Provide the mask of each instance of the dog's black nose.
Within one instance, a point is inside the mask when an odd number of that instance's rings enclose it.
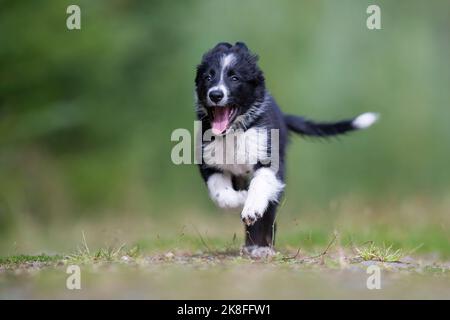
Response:
[[[220,101],[221,101],[224,96],[224,93],[220,90],[214,90],[209,93],[209,97],[211,100],[212,101],[216,103]]]

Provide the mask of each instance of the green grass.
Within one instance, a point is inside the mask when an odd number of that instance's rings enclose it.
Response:
[[[70,263],[83,263],[81,264],[100,262],[116,262],[123,258],[131,258],[135,259],[141,256],[139,246],[134,246],[128,249],[124,245],[117,248],[111,247],[101,248],[93,252],[87,251],[82,249],[72,254],[67,255],[66,260]]]
[[[357,247],[355,249],[359,257],[365,261],[369,261],[392,262],[400,262],[401,258],[406,254],[400,249],[393,249],[393,245],[386,246],[384,243],[383,246],[377,246],[374,242],[370,242],[367,246]]]
[[[21,254],[19,255],[14,255],[6,257],[0,257],[0,265],[4,266],[13,265],[19,265],[29,263],[34,263],[34,262],[51,264],[62,260],[64,256],[60,255],[49,255],[45,254],[33,255],[27,255]]]
[[[106,262],[115,262],[119,261],[124,258],[127,259],[131,258],[136,259],[141,256],[139,246],[132,246],[131,248],[127,248],[125,243],[116,248],[112,246],[104,248],[101,248],[93,252],[90,249],[87,243],[84,232],[82,232],[82,245],[75,253],[69,254],[66,258],[67,261],[71,263],[80,263],[87,264],[85,263]]]

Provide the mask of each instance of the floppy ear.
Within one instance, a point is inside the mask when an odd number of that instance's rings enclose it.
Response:
[[[213,49],[214,50],[222,48],[223,49],[228,49],[232,47],[233,46],[229,43],[227,42],[221,42],[217,44]]]
[[[237,48],[242,49],[246,51],[248,51],[248,48],[244,42],[236,42],[235,45]]]

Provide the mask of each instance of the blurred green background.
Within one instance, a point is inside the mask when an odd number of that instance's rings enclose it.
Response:
[[[293,245],[304,236],[319,235],[326,244],[328,233],[335,229],[346,230],[348,236],[366,240],[378,239],[401,242],[405,236],[413,246],[424,244],[424,248],[450,252],[450,169],[450,89],[450,5],[448,1],[260,1],[134,1],[130,0],[90,1],[24,1],[2,0],[0,4],[0,254],[62,250],[75,247],[83,229],[89,237],[104,243],[110,237],[151,243],[168,229],[167,238],[182,231],[185,225],[199,225],[200,230],[219,237],[229,238],[242,231],[238,216],[222,217],[211,203],[195,165],[172,165],[170,133],[177,128],[193,129],[193,96],[195,68],[204,52],[220,41],[243,41],[260,56],[260,65],[265,73],[268,88],[284,111],[320,120],[336,120],[367,111],[380,112],[382,120],[370,130],[327,142],[294,138],[289,152],[287,193],[280,212],[280,242]],[[366,6],[377,3],[381,8],[382,30],[372,31],[366,28]],[[77,3],[81,8],[81,30],[69,31],[66,27],[66,7]]]

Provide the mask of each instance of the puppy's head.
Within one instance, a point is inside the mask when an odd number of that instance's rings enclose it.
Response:
[[[200,64],[197,68],[197,72],[195,80],[197,97],[198,103],[203,111],[206,112],[210,122],[213,134],[218,135],[224,134],[232,125],[240,115],[245,114],[255,103],[260,102],[264,99],[265,86],[263,73],[259,68],[257,64],[257,56],[251,53],[244,43],[237,42],[234,46],[228,43],[219,43],[204,55]]]

